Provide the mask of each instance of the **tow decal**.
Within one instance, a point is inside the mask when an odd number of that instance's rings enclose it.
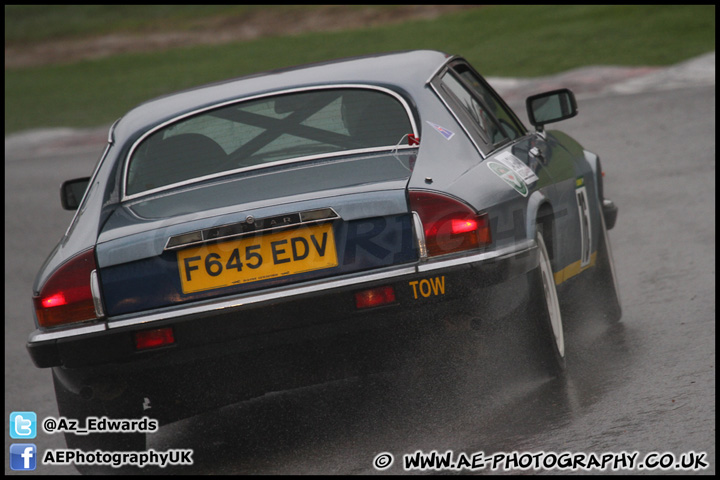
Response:
[[[409,284],[413,289],[413,294],[416,301],[419,297],[426,298],[433,296],[445,295],[445,276],[427,279],[418,280],[409,282]]]

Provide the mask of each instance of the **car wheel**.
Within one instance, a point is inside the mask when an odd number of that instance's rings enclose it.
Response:
[[[600,311],[606,320],[611,323],[615,323],[621,318],[622,310],[613,258],[607,230],[603,216],[601,215],[601,231],[597,253],[596,267],[596,272],[593,278],[594,298],[597,310]]]
[[[565,369],[565,347],[562,316],[561,312],[550,258],[543,235],[542,225],[538,224],[537,228],[536,239],[538,254],[538,266],[530,275],[531,291],[531,317],[535,319],[537,349],[540,354],[540,359],[550,374],[554,376],[561,376]]]
[[[53,370],[53,379],[59,414],[62,417],[79,420],[78,427],[83,428],[88,417],[107,417],[111,419],[138,418],[142,415],[142,404],[132,400],[127,394],[107,401],[95,400],[87,400],[81,396],[67,389]],[[144,451],[146,447],[146,433],[98,433],[83,435],[65,432],[65,439],[68,448],[86,451],[93,451],[98,450],[111,452],[116,451]],[[115,468],[111,466],[87,465],[75,465],[82,474],[90,474],[119,473],[131,471],[133,467],[127,468]]]

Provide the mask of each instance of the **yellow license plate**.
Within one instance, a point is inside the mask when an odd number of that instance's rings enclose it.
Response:
[[[338,265],[336,247],[331,223],[318,225],[268,234],[225,241],[220,243],[192,247],[179,251],[177,259],[183,293],[187,294],[282,277],[334,267]]]

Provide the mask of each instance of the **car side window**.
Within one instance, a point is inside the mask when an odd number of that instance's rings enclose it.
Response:
[[[505,135],[512,140],[522,135],[521,130],[516,123],[512,114],[504,107],[502,103],[467,66],[461,64],[454,68],[458,74],[473,91],[481,97],[488,108],[498,120]]]
[[[493,120],[487,108],[477,99],[475,95],[451,73],[447,72],[442,78],[443,84],[457,99],[465,111],[473,120],[475,124],[480,130],[487,141],[492,144],[500,143],[507,138],[503,132]]]

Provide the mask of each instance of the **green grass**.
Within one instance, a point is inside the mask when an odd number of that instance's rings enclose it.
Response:
[[[61,126],[84,127],[109,124],[134,105],[159,95],[187,87],[270,69],[303,63],[370,53],[423,48],[435,49],[465,56],[485,76],[533,76],[546,75],[586,65],[668,65],[715,49],[715,6],[642,6],[495,6],[449,14],[430,21],[412,21],[397,25],[329,33],[312,33],[289,37],[271,37],[243,43],[175,49],[163,52],[118,55],[108,58],[63,65],[5,70],[5,133],[32,128]],[[120,29],[141,29],[148,25],[132,18],[123,20],[125,26],[115,24],[102,26],[101,15],[83,29],[78,15],[69,23],[79,24],[58,35],[65,36]],[[171,26],[177,28],[187,22],[189,17],[180,15]],[[6,44],[9,35],[15,40],[18,34],[6,31]],[[6,29],[10,12],[6,6]]]
[[[287,12],[302,8],[314,8],[310,6],[271,6],[245,5],[57,5],[53,6],[41,5],[5,5],[5,35],[6,45],[16,45],[56,39],[73,39],[113,32],[136,33],[191,29],[200,28],[215,18],[247,15],[264,8]]]

